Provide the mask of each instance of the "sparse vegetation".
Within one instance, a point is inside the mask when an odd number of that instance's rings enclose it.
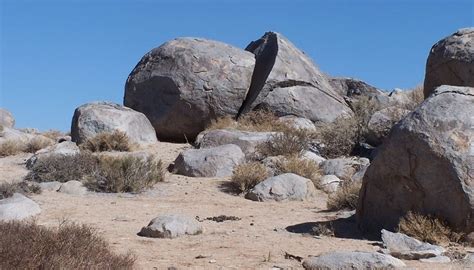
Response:
[[[280,160],[277,164],[278,174],[289,173],[293,173],[306,178],[311,179],[316,188],[320,187],[319,181],[321,176],[319,166],[314,161],[306,159],[301,158],[297,156],[291,156]]]
[[[232,175],[231,181],[240,192],[245,192],[251,189],[256,185],[267,178],[269,175],[267,168],[262,164],[258,162],[254,161],[253,162],[245,163],[237,166],[234,170],[233,177]]]
[[[408,91],[408,95],[412,103],[406,104],[405,109],[412,111],[420,104],[424,101],[424,96],[423,89],[424,89],[422,84],[418,85],[412,89],[406,90]]]
[[[4,157],[9,156],[16,155],[22,152],[26,152],[26,145],[23,141],[17,140],[5,140],[4,142],[0,143],[0,157]]]
[[[86,176],[90,174],[98,168],[98,159],[89,152],[83,152],[76,155],[53,155],[41,158],[35,163],[26,177],[25,180],[40,182],[57,181],[62,182],[66,182],[70,180],[81,180]]]
[[[162,162],[151,157],[145,158],[127,156],[123,157],[101,156],[99,159],[98,169],[94,171],[91,175],[88,175],[85,183],[88,188],[95,191],[108,192],[139,192],[154,185],[159,182],[164,181],[164,172]]]
[[[281,122],[277,116],[271,112],[266,110],[259,110],[255,111],[252,111],[244,115],[236,122],[232,117],[228,116],[220,118],[211,122],[211,123],[207,128],[207,130],[224,129],[234,129],[248,131],[268,132],[269,131],[282,131],[288,128],[287,124]]]
[[[447,223],[440,219],[432,216],[426,216],[408,211],[407,215],[400,219],[399,226],[399,231],[412,237],[419,239],[419,240],[433,244],[445,244],[451,242],[458,242],[462,239],[462,234],[454,232],[448,225]]]
[[[0,241],[0,269],[132,269],[136,259],[132,254],[120,255],[114,254],[105,240],[97,234],[95,230],[88,226],[69,223],[63,223],[57,228],[47,228],[36,224],[32,222],[23,222],[14,221],[10,222],[0,222],[0,235],[2,235],[2,241]]]
[[[297,156],[302,155],[304,151],[308,150],[310,146],[314,139],[315,135],[313,132],[303,129],[288,128],[283,131],[272,136],[269,141],[260,145],[257,150],[261,155],[266,156]]]
[[[49,130],[47,131],[42,133],[41,135],[42,135],[53,140],[53,141],[57,141],[59,137],[65,136],[64,133],[58,130]]]
[[[21,193],[25,195],[35,193],[33,194],[37,194],[41,193],[41,188],[38,184],[23,181],[22,182],[12,183],[4,183],[0,184],[0,199],[8,198],[9,197],[13,196],[14,193]]]
[[[81,149],[88,150],[93,152],[114,151],[123,151],[121,152],[131,151],[133,147],[127,135],[123,132],[117,130],[111,133],[105,132],[101,133],[81,144]]]
[[[333,211],[345,209],[352,210],[356,209],[358,202],[359,196],[359,192],[361,188],[361,182],[357,181],[348,181],[343,184],[337,191],[328,198],[327,206],[329,210]]]
[[[53,141],[48,138],[44,137],[37,136],[28,141],[25,148],[25,152],[32,153],[34,153],[39,150],[47,147],[52,145],[53,143]]]
[[[335,235],[334,229],[331,222],[327,222],[329,223],[320,223],[312,227],[311,235],[321,236],[325,236],[330,237],[336,236]]]

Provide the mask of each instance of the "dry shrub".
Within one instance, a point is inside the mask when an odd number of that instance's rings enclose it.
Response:
[[[240,117],[238,121],[235,121],[232,117],[228,116],[223,117],[216,120],[213,120],[206,130],[227,129],[234,129],[246,131],[266,132],[273,131],[282,131],[287,129],[288,125],[280,121],[278,117],[273,113],[267,110],[258,110],[256,111],[252,111]]]
[[[281,160],[277,163],[278,174],[289,173],[293,173],[306,178],[311,179],[316,188],[320,188],[320,178],[321,176],[319,166],[317,163],[311,160],[301,158],[297,156],[290,156],[292,157],[285,158]]]
[[[65,136],[64,133],[58,130],[49,130],[47,131],[42,133],[41,135],[42,135],[55,141],[59,140],[57,139],[64,136]]]
[[[76,155],[53,155],[41,158],[35,163],[26,177],[25,180],[40,182],[46,182],[53,181],[66,182],[72,180],[81,180],[88,175],[89,175],[98,168],[98,159],[89,152],[83,152]]]
[[[319,223],[311,228],[311,234],[313,235],[320,236],[324,236],[331,237],[335,236],[335,233],[334,228],[332,222],[327,222],[329,223]]]
[[[47,228],[36,224],[32,222],[26,222],[13,221],[9,222],[0,222],[0,235],[2,235],[2,241],[0,241],[0,269],[132,269],[136,259],[132,254],[120,255],[114,254],[106,241],[93,229],[85,225],[80,225],[69,223],[63,223],[57,228]]]
[[[105,192],[140,192],[147,188],[151,187],[156,183],[164,181],[164,172],[162,162],[151,157],[144,158],[128,156],[123,157],[101,156],[99,160],[98,168],[89,176],[87,178],[86,185],[90,190]]]
[[[47,147],[52,145],[53,143],[53,141],[48,138],[37,136],[28,141],[28,142],[26,145],[25,151],[29,153],[34,153],[39,150]]]
[[[357,208],[358,201],[359,197],[359,192],[361,188],[362,183],[359,181],[348,181],[343,184],[337,191],[328,198],[327,206],[329,210],[333,211],[345,209],[349,210],[353,210]]]
[[[405,105],[405,109],[412,111],[420,104],[424,101],[424,96],[423,89],[424,89],[422,84],[418,85],[412,89],[407,90],[409,99],[413,102],[406,104]]]
[[[38,184],[21,181],[23,182],[11,183],[4,183],[0,184],[0,199],[8,198],[9,197],[13,196],[14,193],[20,193],[25,195],[30,194],[37,194],[41,193],[41,188]]]
[[[412,212],[408,212],[406,216],[400,219],[399,224],[399,232],[403,233],[407,235],[428,243],[435,244],[445,244],[451,242],[460,242],[462,235],[451,230],[447,223],[440,219],[432,216],[426,216]]]
[[[3,157],[15,155],[26,151],[26,145],[23,141],[17,140],[7,140],[1,143],[0,144],[0,157]]]
[[[320,153],[327,158],[333,158],[350,155],[356,145],[365,141],[368,131],[368,124],[373,114],[380,109],[380,107],[377,102],[369,97],[363,97],[351,104],[354,115],[351,117],[341,117],[332,123],[322,125],[317,133],[318,140],[322,145]]]
[[[286,128],[285,130],[276,134],[271,136],[270,140],[262,144],[257,147],[257,152],[264,156],[297,156],[302,155],[304,151],[308,150],[315,137],[314,133],[305,129]]]
[[[123,151],[121,152],[131,151],[133,147],[127,135],[123,132],[117,130],[111,133],[105,132],[99,134],[83,143],[81,146],[82,149],[87,150],[94,152],[115,151]]]
[[[251,162],[238,165],[234,170],[231,180],[235,187],[241,192],[245,192],[251,189],[256,185],[266,179],[269,175],[267,168],[262,164],[258,162],[254,161],[255,162]]]

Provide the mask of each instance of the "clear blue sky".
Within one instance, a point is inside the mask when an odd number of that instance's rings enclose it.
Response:
[[[347,0],[306,1],[290,0],[283,1],[233,0],[176,1],[64,0],[0,0],[1,31],[0,106],[13,112],[17,120],[17,127],[34,127],[42,130],[53,129],[68,130],[74,109],[84,103],[96,100],[106,100],[122,103],[125,79],[144,53],[168,40],[182,36],[201,37],[218,40],[243,48],[252,40],[259,38],[266,30],[278,31],[285,35],[312,58],[323,71],[332,75],[356,77],[383,89],[404,88],[412,87],[422,82],[426,60],[430,47],[438,40],[463,27],[473,26],[474,1],[448,0],[408,0],[400,1],[378,0],[367,1]]]

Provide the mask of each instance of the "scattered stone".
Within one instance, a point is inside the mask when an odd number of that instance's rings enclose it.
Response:
[[[54,181],[50,182],[42,182],[37,184],[40,186],[41,190],[46,191],[51,191],[55,192],[59,190],[61,187],[62,183],[61,183],[57,181]]]
[[[325,175],[320,178],[320,185],[323,191],[330,194],[336,192],[342,183],[343,181],[336,176],[334,175]]]
[[[316,192],[314,185],[311,180],[291,173],[287,173],[268,178],[257,185],[246,194],[245,198],[255,201],[267,201],[272,200],[276,201],[295,200],[303,201],[315,196]]]
[[[203,149],[188,149],[181,153],[176,159],[174,163],[174,170],[179,174],[194,177],[226,177],[232,175],[234,167],[244,161],[245,157],[239,146],[232,144],[229,144],[216,147]]]
[[[474,28],[465,28],[459,30],[455,33],[437,42],[431,49],[427,61],[424,85],[424,94],[426,99],[438,86],[444,85],[465,86],[474,87]]]
[[[426,258],[430,258],[440,256],[445,252],[445,249],[439,246],[434,245],[427,243],[425,243],[401,233],[394,233],[383,229],[381,232],[381,235],[383,243],[386,248],[388,253],[393,256],[401,259],[412,260],[416,260]]]
[[[209,148],[227,144],[234,144],[240,147],[246,156],[253,155],[255,154],[257,146],[268,141],[274,135],[278,133],[274,132],[254,132],[234,130],[221,129],[217,130],[206,131],[200,134],[196,140],[196,144],[201,148]]]
[[[337,252],[329,252],[316,257],[311,257],[303,261],[303,267],[307,270],[333,269],[344,270],[354,270],[377,269],[387,269],[407,266],[400,260],[389,255],[377,253],[365,252],[356,252],[339,251]]]
[[[138,235],[140,236],[156,238],[174,238],[179,237],[185,235],[194,235],[202,233],[203,229],[200,223],[193,218],[186,216],[178,214],[170,214],[166,215],[159,216],[151,220],[148,226],[142,228]]]
[[[320,163],[320,167],[322,171],[323,175],[334,175],[344,181],[349,181],[355,173],[368,167],[370,163],[369,159],[365,158],[353,157],[343,158],[329,159],[324,161]]]
[[[74,113],[71,130],[72,141],[80,144],[92,138],[101,133],[111,133],[117,130],[125,133],[131,142],[141,145],[156,143],[157,141],[156,135],[152,125],[145,115],[126,107],[110,102],[95,102],[85,104],[77,108]]]
[[[357,212],[358,220],[362,229],[373,232],[378,232],[383,228],[394,230],[397,226],[400,218],[408,212],[413,210],[422,215],[431,215],[435,213],[440,218],[446,220],[456,231],[465,232],[474,232],[474,201],[469,198],[474,198],[474,183],[472,173],[474,169],[474,117],[474,88],[447,86],[441,86],[432,93],[424,102],[392,128],[390,134],[379,148],[376,156],[367,170],[364,177]]]
[[[0,200],[0,221],[20,220],[34,216],[40,213],[41,211],[40,207],[37,203],[23,195],[18,193],[14,193],[13,196],[2,200]]]
[[[72,180],[62,184],[58,191],[59,192],[74,195],[83,195],[87,194],[87,189],[80,181]]]

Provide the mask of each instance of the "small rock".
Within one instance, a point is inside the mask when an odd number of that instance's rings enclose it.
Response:
[[[311,151],[305,151],[302,156],[303,159],[306,159],[311,160],[318,164],[319,165],[324,161],[326,161],[326,159],[322,157]]]
[[[407,266],[402,261],[389,255],[370,252],[353,252],[342,251],[338,252],[329,252],[316,257],[311,257],[303,261],[303,267],[308,270],[335,269],[341,270],[384,269],[394,268]]]
[[[368,167],[370,163],[369,159],[365,158],[352,157],[350,158],[342,158],[330,159],[323,161],[320,165],[323,175],[336,175],[340,180],[347,181],[351,180],[352,176],[358,172],[358,171],[363,170]]]
[[[40,207],[37,203],[23,195],[18,193],[14,193],[13,196],[2,200],[0,200],[0,221],[20,220],[31,217],[40,213],[41,211]]]
[[[56,192],[57,191],[61,188],[62,185],[63,184],[57,181],[53,181],[51,182],[45,182],[39,183],[39,185],[43,191],[52,191]]]
[[[451,261],[451,259],[449,257],[445,256],[437,256],[435,257],[420,259],[421,262],[430,263],[450,263]]]
[[[322,190],[328,193],[333,193],[337,191],[343,181],[338,178],[337,176],[333,175],[325,175],[320,178],[320,183]]]
[[[74,180],[72,180],[62,184],[58,191],[59,192],[74,195],[84,195],[87,193],[87,189],[81,182]]]
[[[185,235],[194,235],[202,233],[203,229],[200,223],[195,220],[194,218],[177,214],[169,214],[167,215],[158,216],[149,222],[148,226],[142,228],[138,235],[140,236],[156,238],[174,238]]]
[[[312,121],[308,119],[291,115],[287,115],[279,118],[279,121],[293,128],[298,129],[302,129],[310,131],[315,131],[316,127]]]
[[[280,175],[268,178],[257,185],[247,193],[246,198],[255,201],[266,201],[273,200],[277,201],[292,200],[298,200],[302,201],[314,196],[316,195],[316,190],[311,180],[292,173],[286,173]]]
[[[401,259],[414,260],[425,258],[429,258],[439,256],[446,250],[439,246],[434,245],[427,243],[425,243],[401,233],[395,233],[382,229],[382,240],[387,250],[391,255]]]

